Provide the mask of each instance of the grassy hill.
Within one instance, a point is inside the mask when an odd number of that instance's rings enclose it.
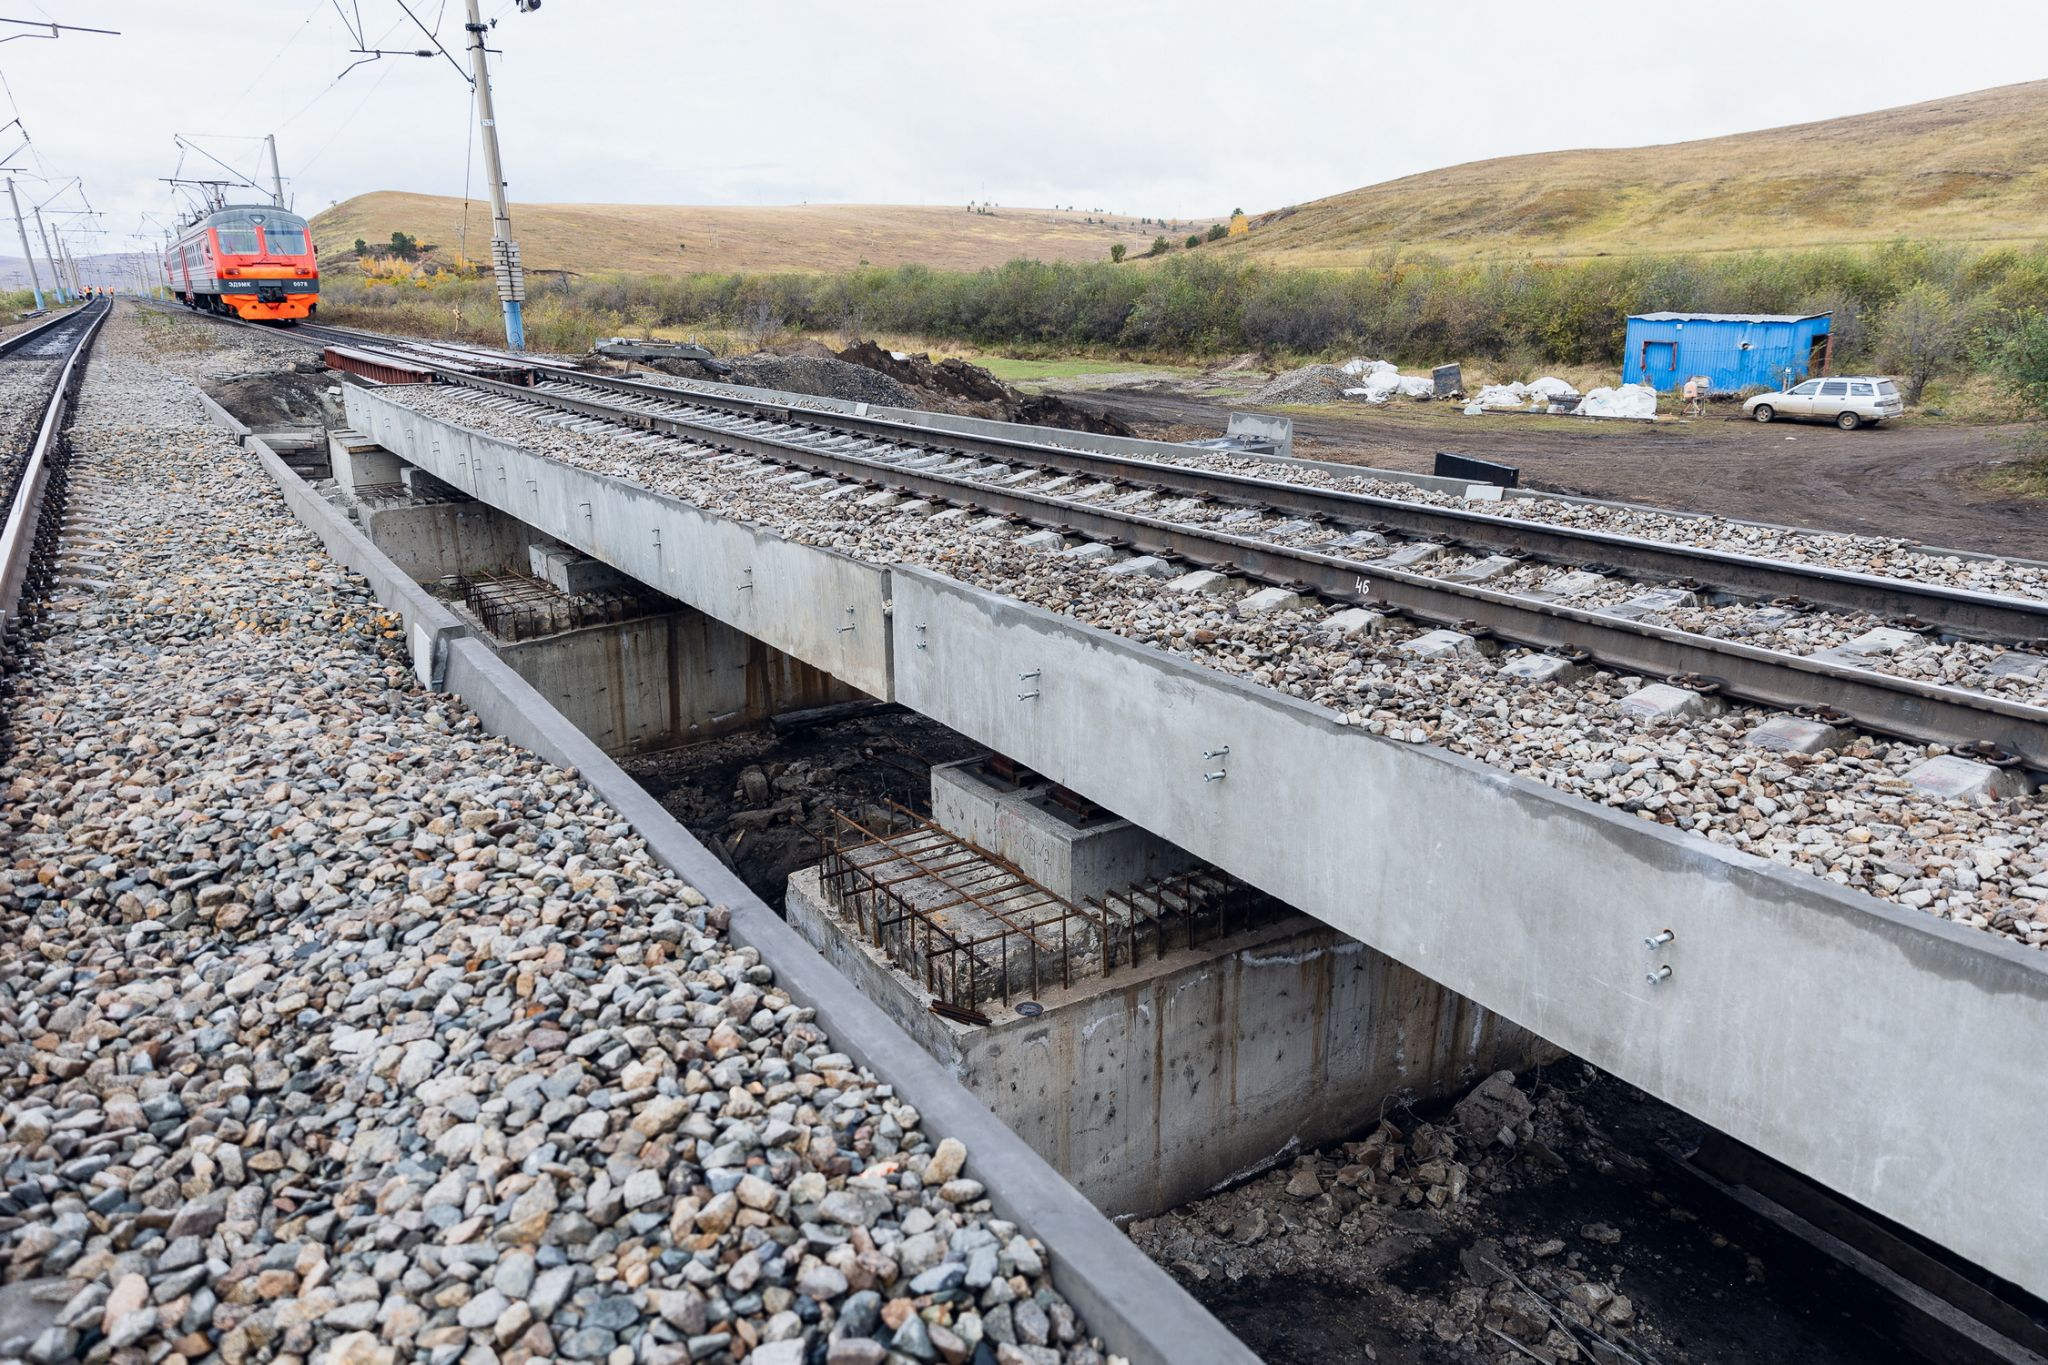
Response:
[[[1628,255],[1858,244],[1906,236],[1962,241],[2032,241],[2048,237],[2048,81],[2037,81],[1827,121],[1657,147],[1563,151],[1474,162],[1407,177],[1260,216],[1251,234],[1214,248],[1294,267],[1365,266],[1394,246],[1455,257]]]
[[[539,204],[514,204],[510,212],[527,268],[665,274],[743,271],[841,272],[865,263],[884,267],[917,262],[939,269],[979,269],[1022,256],[1048,260],[1106,260],[1112,244],[1122,242],[1134,253],[1144,250],[1160,228],[1080,211],[1004,207],[980,214],[958,206],[871,206],[831,204],[765,207]],[[386,244],[394,230],[407,232],[452,259],[460,239],[464,203],[460,198],[382,191],[355,196],[312,218],[318,246],[333,264],[359,239]],[[471,201],[468,212],[468,256],[488,260],[489,204]],[[1205,220],[1178,228],[1183,234],[1208,225]]]

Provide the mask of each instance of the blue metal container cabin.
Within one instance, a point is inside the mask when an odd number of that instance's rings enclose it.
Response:
[[[1706,376],[1714,392],[1733,392],[1748,388],[1780,389],[1813,373],[1826,374],[1830,355],[1830,315],[1752,315],[1661,312],[1629,317],[1627,322],[1623,382],[1645,384],[1661,392],[1681,387],[1690,376]]]

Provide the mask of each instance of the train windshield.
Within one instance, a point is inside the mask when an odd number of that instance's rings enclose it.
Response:
[[[268,253],[276,255],[303,255],[306,251],[306,225],[303,219],[283,210],[263,208],[231,208],[215,213],[211,220],[223,252],[234,254],[254,254],[264,249],[257,237],[259,228],[266,235]]]

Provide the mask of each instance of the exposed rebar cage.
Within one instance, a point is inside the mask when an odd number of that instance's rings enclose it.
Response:
[[[578,594],[567,593],[546,580],[526,573],[485,571],[455,579],[466,605],[495,637],[502,641],[516,641],[593,625],[622,622],[679,610],[677,602],[651,589],[601,590]]]
[[[822,885],[836,912],[941,1003],[974,1012],[988,1001],[1036,997],[1051,987],[1070,987],[1077,976],[1108,975],[1148,954],[1163,958],[1172,949],[1193,947],[1285,912],[1278,902],[1221,872],[1206,868],[1154,879],[1077,905],[1057,896],[1005,861],[898,806],[906,826],[883,833],[837,811],[822,870]]]

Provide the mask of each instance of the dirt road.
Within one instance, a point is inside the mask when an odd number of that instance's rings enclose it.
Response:
[[[1651,427],[1502,414],[1452,421],[1419,419],[1396,411],[1294,415],[1297,455],[1428,473],[1436,451],[1449,450],[1516,465],[1527,487],[1834,530],[1894,535],[1934,545],[2048,559],[2048,502],[2013,499],[1982,486],[1983,475],[2011,455],[2006,429],[1911,425],[1846,432],[1821,425],[1708,420]],[[1149,390],[1065,390],[1058,396],[1119,415],[1152,436],[1216,435],[1228,423],[1228,406]]]

